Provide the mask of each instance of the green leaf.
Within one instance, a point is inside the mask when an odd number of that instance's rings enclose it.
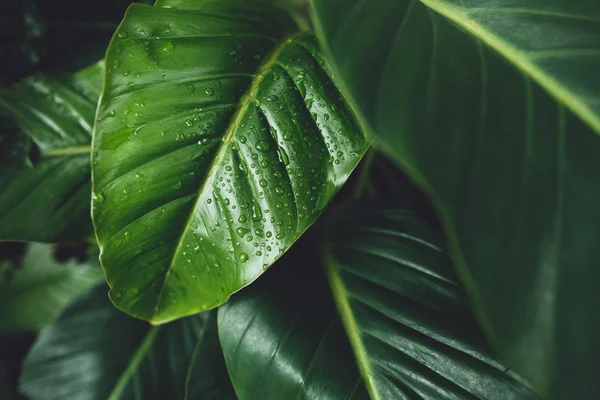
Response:
[[[221,400],[234,399],[218,343],[216,313],[205,313],[190,317],[163,327],[152,327],[141,321],[130,318],[113,307],[107,298],[105,285],[100,285],[75,300],[52,325],[43,330],[26,359],[20,383],[20,392],[30,399],[55,399],[106,400],[141,398],[146,399],[183,399],[189,389],[196,399]]]
[[[340,320],[337,314],[320,265],[315,244],[306,246],[303,239],[263,277],[250,287],[232,297],[229,302],[219,308],[219,335],[230,376],[240,400],[279,400],[308,399],[312,400],[361,399],[368,398],[365,387],[352,356],[352,352]]]
[[[97,101],[101,89],[103,64],[99,63],[87,69],[62,79],[58,79],[43,75],[32,76],[8,88],[0,88],[0,105],[10,112],[23,131],[16,128],[12,122],[6,121],[2,123],[4,129],[0,133],[0,209],[0,240],[13,240],[51,242],[62,240],[82,241],[91,231],[89,215],[90,181],[90,151],[91,133]]]
[[[432,399],[537,399],[532,392],[513,378],[490,354],[490,350],[470,310],[467,298],[454,273],[450,259],[440,248],[438,235],[407,210],[383,206],[372,201],[345,208],[335,218],[329,228],[325,265],[333,291],[327,288],[318,254],[321,243],[301,241],[263,277],[219,308],[219,334],[228,370],[240,400],[261,399]],[[334,311],[332,292],[342,318]],[[349,340],[357,357],[352,357]]]
[[[362,202],[346,208],[336,214],[329,228],[325,256],[325,262],[334,298],[355,353],[357,362],[372,399],[537,399],[531,391],[517,381],[494,359],[469,307],[468,300],[455,275],[451,261],[442,248],[439,235],[408,211],[371,202]]]
[[[600,353],[600,314],[596,311],[597,295],[596,283],[600,278],[597,238],[600,233],[600,191],[596,182],[600,171],[600,87],[597,73],[600,63],[600,3],[593,1],[525,0],[521,1],[391,0],[377,2],[329,0],[313,0],[322,37],[330,49],[341,76],[365,120],[378,134],[381,143],[435,202],[449,236],[453,258],[470,293],[487,334],[507,365],[529,380],[539,393],[546,397],[591,399],[600,398],[595,366]]]
[[[41,244],[31,244],[27,250],[23,263],[11,269],[8,262],[0,263],[0,333],[19,331],[38,331],[59,314],[64,305],[93,285],[103,281],[102,271],[98,263],[89,262],[83,263],[73,260],[63,263],[55,261],[52,254],[52,246]]]
[[[232,294],[256,279],[312,224],[350,174],[367,148],[368,141],[334,83],[312,37],[297,33],[293,23],[270,2],[237,0],[212,1],[160,1],[154,6],[132,5],[108,49],[105,88],[99,107],[94,137],[93,196],[93,218],[102,253],[101,259],[111,289],[110,297],[117,307],[134,316],[160,323],[218,306]]]

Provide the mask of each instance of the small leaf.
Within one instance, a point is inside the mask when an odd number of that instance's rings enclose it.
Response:
[[[89,214],[90,180],[90,151],[91,133],[95,110],[101,87],[103,67],[101,63],[63,79],[57,79],[43,75],[32,76],[6,89],[0,88],[0,105],[10,112],[22,130],[16,128],[11,121],[4,121],[0,139],[0,228],[0,240],[38,241],[43,242],[66,241],[81,241],[91,233]]]
[[[107,52],[107,78],[97,117],[94,142],[93,191],[93,219],[102,253],[101,258],[111,290],[109,295],[116,306],[133,316],[160,323],[218,306],[262,274],[314,222],[364,154],[369,142],[332,80],[312,37],[296,33],[296,26],[272,4],[259,1],[172,1],[159,1],[155,6],[131,5]]]
[[[325,261],[332,291],[362,374],[365,379],[371,399],[506,399],[521,400],[538,398],[530,390],[518,382],[494,359],[470,309],[467,297],[454,273],[452,263],[444,251],[437,233],[421,222],[410,211],[383,206],[373,207],[371,203],[359,203],[339,211],[329,229]]]
[[[54,260],[52,254],[52,246],[40,244],[30,244],[22,263],[10,269],[9,262],[0,262],[0,333],[20,331],[36,331],[40,329],[59,314],[63,306],[93,285],[103,281],[102,271],[97,262],[90,262],[82,263],[75,261],[59,263]],[[2,275],[2,269],[7,271]]]
[[[74,398],[82,400],[129,399],[133,398],[154,399],[183,399],[186,393],[194,394],[194,398],[213,400],[236,399],[229,382],[218,343],[216,320],[216,313],[205,313],[190,317],[164,327],[151,327],[143,322],[129,317],[114,308],[106,297],[106,286],[100,285],[75,300],[54,323],[42,331],[26,359],[20,383],[20,392],[29,399]]]

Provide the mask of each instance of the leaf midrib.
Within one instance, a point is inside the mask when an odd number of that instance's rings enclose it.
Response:
[[[245,93],[241,97],[238,108],[234,114],[222,140],[222,144],[214,158],[206,177],[198,191],[196,200],[186,223],[183,228],[169,265],[164,274],[163,282],[155,303],[158,307],[160,303],[164,289],[174,266],[174,261],[177,255],[182,249],[184,235],[190,228],[195,211],[198,208],[202,193],[204,193],[207,184],[217,168],[221,165],[221,161],[229,147],[231,141],[241,120],[245,114],[255,95],[262,83],[268,70],[275,64],[282,50],[292,41],[293,37],[302,33],[300,32],[296,32],[286,36],[277,43],[271,53],[259,67],[254,79]],[[162,320],[156,320],[156,315],[158,310],[155,306],[152,316],[152,323],[158,324],[165,323],[180,317],[172,317]],[[194,314],[193,310],[188,314]]]
[[[114,386],[112,391],[107,397],[108,400],[118,400],[130,379],[136,372],[137,369],[146,354],[150,349],[154,343],[158,334],[160,331],[161,327],[153,327],[148,330],[142,342],[131,359],[127,367]]]
[[[48,158],[66,156],[88,154],[88,156],[91,152],[91,146],[76,146],[72,147],[69,147],[57,149],[50,150],[41,152],[40,158]]]
[[[412,0],[421,2],[427,7],[433,10],[437,13],[454,22],[473,36],[479,39],[489,47],[495,50],[514,65],[527,74],[546,90],[589,125],[596,133],[600,134],[600,116],[596,113],[577,95],[542,69],[531,62],[532,58],[509,42],[497,36],[473,20],[466,11],[443,0]]]
[[[363,342],[360,336],[360,329],[347,300],[349,296],[339,273],[340,267],[331,255],[329,245],[326,245],[324,252],[324,263],[330,285],[335,303],[352,347],[359,369],[361,375],[372,400],[383,400],[374,384],[372,367],[370,362]]]

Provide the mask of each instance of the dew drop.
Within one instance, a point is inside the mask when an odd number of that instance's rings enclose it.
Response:
[[[103,193],[101,192],[96,192],[98,193],[94,193],[93,197],[93,201],[94,199],[96,203],[102,203],[105,199],[105,197]]]
[[[282,163],[286,166],[288,166],[290,162],[289,157],[285,150],[281,147],[279,147],[278,152],[279,155]]]
[[[256,149],[262,152],[266,152],[270,150],[270,146],[269,142],[263,140],[258,142],[257,142],[255,146]]]
[[[242,227],[239,227],[236,229],[236,233],[242,238],[248,233],[251,231],[250,229]]]
[[[301,80],[296,83],[298,91],[299,91],[303,98],[306,97],[306,90],[303,79]]]
[[[260,221],[262,218],[262,212],[260,208],[256,203],[257,202],[253,201],[252,208],[252,217],[253,221]]]
[[[162,47],[162,51],[167,52],[171,52],[175,49],[175,45],[171,41],[167,41]]]

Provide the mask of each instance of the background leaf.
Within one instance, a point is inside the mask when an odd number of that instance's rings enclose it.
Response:
[[[103,281],[103,276],[100,264],[91,261],[83,263],[73,260],[64,263],[60,263],[53,259],[52,246],[40,244],[30,244],[22,263],[13,267],[9,261],[0,262],[0,333],[20,331],[37,331],[59,314],[63,306],[93,285]]]
[[[36,3],[31,0],[23,0],[19,1],[8,1],[0,3],[0,40],[3,44],[0,50],[0,58],[2,62],[0,69],[0,85],[8,84],[31,71],[45,55],[47,50],[45,38],[47,29],[45,21],[38,11]]]
[[[99,63],[77,73],[60,79],[44,75],[32,76],[6,89],[0,88],[0,105],[10,112],[23,131],[17,130],[11,121],[1,123],[8,128],[0,133],[0,152],[2,156],[0,182],[0,240],[14,240],[47,242],[62,241],[81,241],[91,233],[89,213],[90,185],[90,151],[91,133],[97,101],[101,90],[103,65]],[[4,158],[7,153],[11,158]]]
[[[545,1],[495,2],[426,0],[422,1],[342,2],[334,0],[314,0],[314,5],[324,39],[330,48],[340,72],[363,116],[379,136],[380,143],[434,200],[450,236],[453,257],[475,303],[481,321],[492,342],[507,364],[529,380],[544,397],[594,399],[600,397],[600,387],[592,367],[600,355],[600,315],[596,310],[596,282],[600,276],[597,240],[600,230],[598,204],[600,197],[596,178],[600,172],[599,82],[596,78],[600,57],[600,4],[593,1]]]
[[[406,210],[370,200],[343,207],[330,222],[325,268],[328,272],[342,320],[333,308],[332,293],[325,285],[321,261],[317,257],[323,241],[315,232],[309,233],[263,277],[219,308],[219,334],[230,376],[240,399],[432,399],[537,399],[536,395],[513,377],[494,358],[471,312],[467,298],[456,277],[449,258],[440,247],[441,239],[437,233]],[[356,357],[351,356],[348,339],[353,343]],[[363,380],[358,373],[359,366],[367,379]]]
[[[114,308],[106,297],[106,287],[100,284],[73,302],[52,325],[43,330],[26,359],[20,385],[20,392],[30,399],[75,398],[82,400],[95,399],[123,399],[140,398],[147,399],[184,398],[189,383],[197,398],[227,400],[233,397],[217,340],[216,313],[205,313],[190,317],[164,327],[151,327],[147,324],[129,317]]]
[[[349,344],[329,293],[318,258],[317,242],[303,239],[266,274],[253,285],[242,292],[233,296],[229,302],[219,308],[219,334],[230,376],[240,400],[252,400],[308,399],[313,400],[368,399],[364,384],[358,373]]]
[[[537,398],[530,390],[518,382],[493,358],[486,342],[475,321],[466,296],[459,283],[450,260],[442,248],[442,241],[438,234],[407,210],[370,201],[353,204],[338,212],[330,224],[325,261],[331,286],[336,303],[372,399],[533,399]]]
[[[73,0],[57,0],[53,1],[37,0],[19,0],[0,3],[0,42],[4,43],[0,51],[0,59],[4,60],[0,68],[0,86],[8,85],[29,75],[40,72],[56,74],[71,73],[78,71],[103,58],[109,42],[131,0],[112,0],[87,2],[85,7],[80,7],[80,2]],[[153,0],[144,0],[139,2],[151,4]]]
[[[311,36],[290,33],[297,30],[292,22],[269,2],[228,0],[224,1],[159,1],[155,7],[132,5],[107,52],[107,79],[99,109],[94,140],[93,197],[93,218],[102,253],[101,258],[111,290],[110,296],[115,305],[133,316],[160,323],[220,305],[234,292],[251,283],[288,248],[314,221],[342,185],[366,149],[368,142],[330,77]]]

